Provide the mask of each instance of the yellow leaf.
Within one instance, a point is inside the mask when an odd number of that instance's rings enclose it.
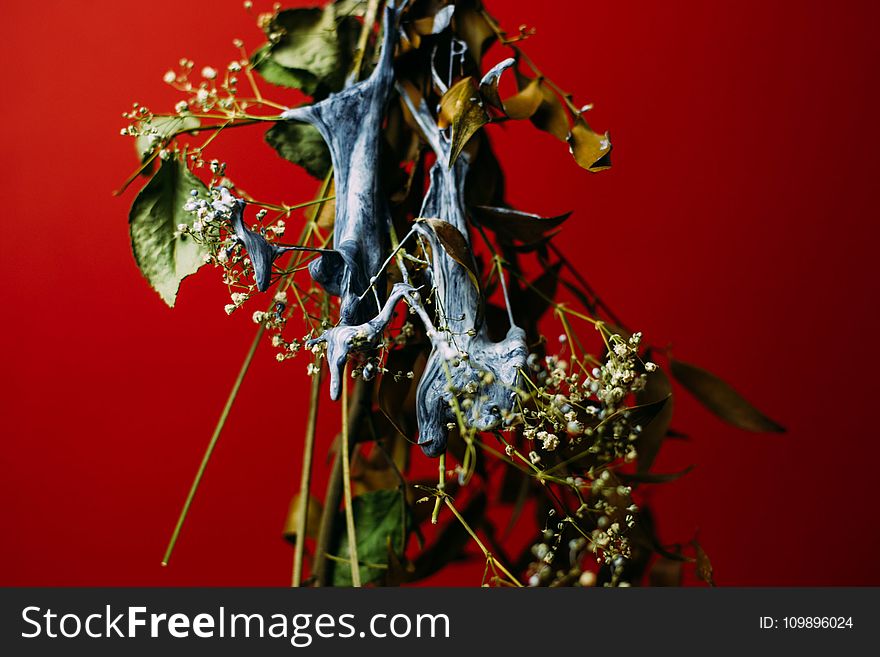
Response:
[[[318,534],[322,512],[322,505],[318,499],[314,496],[310,495],[308,499],[308,512],[306,528],[306,537],[315,538]],[[293,543],[296,539],[297,527],[300,515],[300,495],[297,493],[291,501],[283,532],[284,537],[289,541]]]
[[[537,79],[533,79],[523,88],[516,94],[506,99],[503,103],[503,107],[506,114],[509,118],[517,120],[529,118],[533,117],[544,101],[544,95],[541,88],[541,82]],[[566,135],[567,133],[567,121],[566,123]]]
[[[474,61],[478,66],[487,47],[496,37],[494,32],[484,16],[480,13],[481,3],[477,1],[466,1],[457,4],[453,19],[454,32],[466,43],[468,50]]]
[[[541,99],[536,110],[529,118],[536,127],[555,136],[562,141],[566,141],[569,131],[569,125],[568,112],[559,97],[547,84],[542,78],[533,79],[517,71],[517,84],[521,92],[534,83],[540,88]]]
[[[601,171],[611,167],[610,155],[612,147],[608,133],[602,135],[593,131],[582,117],[578,116],[567,138],[571,152],[579,165],[588,171],[595,172]]]
[[[451,125],[452,129],[451,142],[451,149],[449,166],[452,166],[471,137],[484,125],[490,120],[482,104],[481,98],[475,82],[472,77],[466,77],[455,84],[444,94],[441,100],[441,113],[439,123],[441,128]]]

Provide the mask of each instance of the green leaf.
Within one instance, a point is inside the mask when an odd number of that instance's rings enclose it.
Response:
[[[670,369],[673,377],[699,401],[721,419],[741,429],[757,432],[786,432],[783,427],[760,412],[727,383],[708,371],[693,365],[678,360],[670,359]]]
[[[267,44],[255,52],[251,58],[251,63],[255,70],[269,83],[289,88],[302,89],[313,88],[317,86],[317,80],[315,76],[307,71],[286,68],[276,63],[271,56],[271,47]]]
[[[289,161],[304,168],[310,175],[322,181],[331,167],[331,156],[324,140],[317,129],[311,125],[293,122],[279,122],[272,127],[265,133],[265,139],[268,144],[277,151],[280,156]]]
[[[389,542],[394,553],[401,558],[405,545],[404,535],[408,528],[408,512],[403,494],[400,490],[382,489],[368,492],[353,498],[352,503],[361,580],[363,584],[374,583],[383,580],[389,563]],[[352,583],[350,566],[348,562],[348,540],[347,533],[343,531],[338,547],[334,552],[337,556],[331,567],[331,582],[334,587],[350,587]],[[340,521],[339,526],[344,526],[344,522]]]
[[[180,116],[166,117],[154,117],[151,124],[158,132],[159,141],[155,142],[151,137],[145,136],[138,136],[135,141],[135,147],[140,161],[143,162],[149,154],[151,154],[156,146],[162,144],[170,137],[184,130],[192,130],[197,128],[201,125],[199,119],[193,116],[185,115]]]
[[[207,249],[186,235],[176,235],[178,224],[192,225],[193,217],[182,208],[191,197],[191,192],[194,188],[203,199],[208,197],[206,186],[176,158],[161,161],[161,166],[134,200],[129,216],[132,249],[138,267],[153,287],[170,307],[174,306],[180,282],[187,276],[196,272],[203,265]]]
[[[273,83],[299,89],[312,96],[325,94],[342,88],[351,60],[359,25],[357,19],[348,15],[339,16],[335,5],[331,4],[323,9],[315,7],[290,9],[279,12],[266,30],[268,35],[279,35],[252,59],[254,67],[264,78]]]

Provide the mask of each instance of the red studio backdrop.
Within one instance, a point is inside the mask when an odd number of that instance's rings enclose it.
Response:
[[[877,226],[878,80],[880,4],[854,1],[768,0],[650,2],[487,0],[490,9],[510,31],[525,23],[538,31],[525,48],[542,69],[583,102],[595,102],[590,124],[612,132],[614,169],[593,175],[575,166],[563,144],[523,127],[489,127],[508,176],[508,201],[539,214],[575,210],[558,243],[612,307],[655,344],[671,345],[678,357],[717,372],[789,429],[785,435],[751,435],[726,426],[684,395],[677,396],[677,427],[691,438],[667,445],[657,467],[664,472],[697,464],[691,475],[651,492],[662,539],[687,541],[698,530],[721,585],[880,585],[876,507],[878,445],[873,341],[877,333]],[[181,503],[255,329],[247,313],[225,316],[226,291],[210,269],[184,282],[176,309],[167,309],[136,268],[128,246],[127,213],[135,192],[110,196],[136,165],[131,142],[118,134],[133,100],[166,111],[178,98],[161,77],[182,56],[221,68],[235,57],[234,37],[255,48],[262,36],[239,1],[44,2],[3,3],[4,101],[0,107],[3,234],[2,408],[0,585],[286,585],[293,552],[280,536],[289,501],[297,486],[307,394],[304,359],[278,364],[268,344],[262,345],[213,458],[170,567],[158,565]],[[311,198],[316,184],[262,144],[261,127],[222,134],[216,155],[233,163],[236,180],[257,197],[293,202]],[[478,585],[483,565],[474,558],[427,582],[436,585]],[[338,427],[338,406],[322,404],[323,447]],[[290,92],[278,89],[275,98],[297,103]]]

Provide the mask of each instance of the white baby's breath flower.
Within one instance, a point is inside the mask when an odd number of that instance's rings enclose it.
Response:
[[[201,72],[202,77],[206,79],[212,80],[217,77],[217,70],[209,66],[204,66]]]
[[[542,446],[544,450],[549,451],[553,451],[557,448],[559,444],[559,440],[556,434],[548,433],[542,437]]]
[[[173,84],[176,80],[176,73],[172,70],[168,70],[163,77],[163,81],[168,84]]]

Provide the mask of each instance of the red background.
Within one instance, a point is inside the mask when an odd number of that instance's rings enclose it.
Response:
[[[659,470],[699,464],[693,474],[653,493],[664,540],[688,539],[697,527],[721,585],[880,584],[875,502],[878,444],[875,424],[876,230],[878,3],[810,1],[488,2],[504,26],[535,25],[539,34],[525,46],[544,71],[583,102],[595,101],[592,124],[612,131],[615,168],[598,176],[579,169],[554,139],[514,127],[492,130],[509,177],[509,200],[523,209],[547,213],[575,209],[560,244],[617,312],[655,344],[673,344],[676,355],[719,373],[790,429],[788,435],[750,435],[723,425],[690,400],[679,397],[676,425],[693,439],[666,447]],[[290,497],[297,485],[306,393],[303,360],[280,366],[263,344],[212,463],[170,568],[158,564],[176,513],[254,330],[248,315],[224,316],[225,291],[210,270],[185,283],[177,309],[167,309],[138,273],[129,250],[126,219],[133,192],[120,199],[109,195],[135,165],[130,141],[117,135],[132,100],[165,110],[177,99],[160,78],[182,56],[222,68],[233,56],[234,36],[258,46],[260,35],[238,2],[77,2],[3,3],[4,102],[0,106],[3,206],[2,407],[0,585],[281,584],[288,583],[292,550],[278,537]],[[216,152],[233,162],[236,179],[256,196],[290,202],[311,198],[314,184],[276,160],[256,130],[223,136]],[[436,584],[476,584],[483,567],[479,564],[431,581]],[[325,402],[322,425],[335,433],[338,409]]]

